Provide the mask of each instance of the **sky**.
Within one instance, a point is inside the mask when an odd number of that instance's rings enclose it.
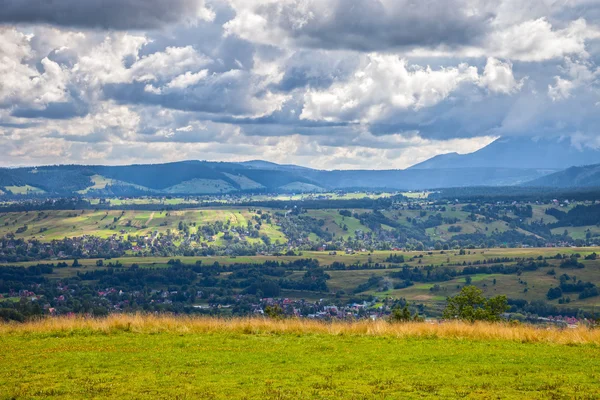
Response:
[[[85,0],[0,0],[0,165],[156,163],[183,160],[240,161],[258,159],[325,169],[402,169],[441,153],[475,151],[501,136],[568,137],[575,146],[600,147],[600,85],[600,0]]]

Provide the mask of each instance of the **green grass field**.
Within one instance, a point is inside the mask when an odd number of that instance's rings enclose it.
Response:
[[[14,195],[40,194],[46,193],[45,192],[45,191],[39,188],[34,187],[29,185],[25,185],[21,186],[7,186],[4,188]]]
[[[227,256],[187,257],[182,256],[172,257],[124,257],[111,259],[114,261],[118,260],[125,265],[136,263],[142,266],[149,266],[155,264],[164,264],[173,258],[179,259],[186,264],[193,264],[198,261],[211,264],[216,261],[226,265],[238,263],[262,263],[267,260],[274,260],[284,262],[288,262],[300,259],[312,258],[318,260],[322,266],[329,266],[334,262],[342,262],[348,265],[368,263],[381,263],[386,264],[385,260],[394,253],[405,256],[405,263],[412,266],[424,266],[428,265],[441,266],[447,263],[448,259],[453,263],[472,262],[501,257],[522,258],[539,257],[551,257],[558,253],[569,255],[577,253],[583,256],[596,252],[600,254],[600,247],[571,247],[569,248],[498,248],[473,250],[464,255],[460,255],[458,251],[451,251],[419,252],[415,251],[407,252],[384,251],[364,252],[357,252],[353,254],[346,254],[342,252],[332,255],[327,252],[313,251],[305,251],[293,256],[245,256],[231,257]],[[39,260],[30,262],[10,263],[0,263],[0,265],[17,265],[26,266],[38,264]],[[94,266],[97,259],[82,259],[78,261],[84,266]],[[64,260],[69,263],[73,260]],[[417,260],[421,260],[420,265]]]
[[[0,357],[0,399],[72,398],[223,399],[414,399],[430,398],[561,399],[594,399],[600,397],[600,350],[597,337],[590,339],[576,338],[590,334],[583,331],[559,333],[533,329],[485,326],[440,327],[424,324],[395,328],[387,323],[331,326],[297,322],[272,324],[268,322],[216,322],[207,327],[201,322],[154,321],[161,326],[138,326],[139,320],[125,319],[112,324],[99,321],[94,329],[71,322],[62,328],[29,326],[13,329],[1,326]],[[552,335],[552,339],[537,339],[538,335]],[[567,334],[571,339],[560,339]]]

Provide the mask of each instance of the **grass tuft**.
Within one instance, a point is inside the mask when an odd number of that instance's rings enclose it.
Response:
[[[43,334],[64,336],[99,333],[105,334],[124,333],[156,334],[160,333],[189,334],[220,334],[224,333],[246,335],[299,335],[365,336],[403,338],[469,340],[501,340],[522,343],[548,343],[568,345],[587,344],[600,345],[600,329],[592,329],[583,326],[571,329],[548,328],[529,325],[512,325],[501,323],[488,323],[480,322],[472,324],[457,321],[440,323],[414,322],[398,324],[391,324],[385,321],[325,322],[302,319],[273,320],[261,318],[248,318],[230,319],[202,317],[134,314],[114,314],[105,318],[73,317],[46,318],[21,324],[13,323],[0,323],[0,334]]]

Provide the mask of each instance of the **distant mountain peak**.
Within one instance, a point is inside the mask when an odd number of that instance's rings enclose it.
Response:
[[[419,164],[414,165],[409,169],[435,169],[458,168],[516,168],[559,170],[575,166],[587,165],[600,163],[600,150],[586,147],[581,148],[572,146],[567,137],[501,137],[480,150],[467,154],[450,153],[436,156]]]

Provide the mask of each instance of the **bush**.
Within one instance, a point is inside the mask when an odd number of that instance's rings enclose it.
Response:
[[[563,293],[560,287],[555,287],[557,288],[550,288],[547,293],[547,297],[549,300],[553,300],[562,297]]]
[[[579,262],[578,262],[576,257],[572,257],[560,263],[560,268],[565,269],[582,269],[586,266],[585,265]]]

